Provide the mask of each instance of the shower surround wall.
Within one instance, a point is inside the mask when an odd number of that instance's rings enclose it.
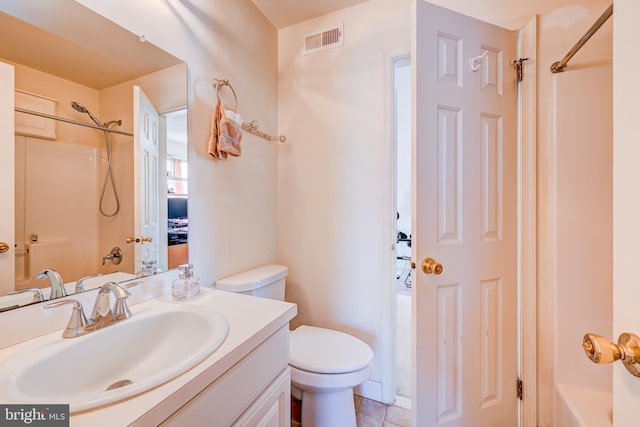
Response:
[[[592,412],[594,405],[604,404],[603,412],[606,416],[611,409],[612,365],[596,365],[587,359],[581,346],[581,338],[587,331],[611,338],[612,326],[613,207],[612,202],[613,180],[612,121],[613,117],[612,102],[612,65],[606,64],[574,68],[553,78],[556,112],[555,134],[556,138],[556,167],[557,191],[555,199],[556,213],[556,268],[554,363],[556,391],[567,386],[609,394],[608,402],[595,402],[590,404]],[[556,425],[563,425],[558,418],[571,394],[556,398]]]
[[[17,257],[16,284],[19,289],[44,286],[45,282],[33,280],[33,265],[30,269],[25,245],[30,239],[31,233],[36,233],[40,242],[51,244],[50,248],[43,245],[42,250],[73,261],[59,266],[63,277],[76,276],[72,279],[97,272],[99,255],[97,244],[98,238],[97,223],[98,219],[95,211],[97,186],[97,160],[102,142],[97,133],[91,129],[56,121],[56,141],[16,135],[16,227]],[[79,100],[92,109],[97,110],[98,94],[96,90],[15,63],[15,88],[57,100],[57,115],[76,118],[78,114],[70,105],[71,100]],[[74,208],[61,210],[61,206]]]

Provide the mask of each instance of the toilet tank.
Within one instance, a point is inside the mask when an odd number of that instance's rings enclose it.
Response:
[[[254,268],[216,281],[215,286],[216,289],[278,300],[284,301],[285,291],[285,280],[288,273],[288,267],[280,265],[270,264]]]

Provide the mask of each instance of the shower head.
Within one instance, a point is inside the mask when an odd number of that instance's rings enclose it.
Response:
[[[89,116],[98,126],[103,127],[103,124],[87,109],[84,105],[74,101],[70,103],[72,104],[71,105],[75,110],[79,112],[88,114]]]

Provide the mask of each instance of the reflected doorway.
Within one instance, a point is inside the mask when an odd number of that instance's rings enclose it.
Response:
[[[395,156],[395,192],[394,196],[397,222],[396,227],[396,275],[394,284],[396,300],[396,405],[411,409],[412,386],[411,313],[412,308],[411,297],[412,271],[411,266],[411,226],[412,222],[411,155],[411,61],[409,56],[404,56],[393,60],[393,132]]]
[[[172,269],[188,262],[188,179],[187,144],[187,109],[182,109],[163,114],[166,126],[166,200],[164,204],[166,209],[167,227],[166,237],[167,241],[166,263],[167,269]]]

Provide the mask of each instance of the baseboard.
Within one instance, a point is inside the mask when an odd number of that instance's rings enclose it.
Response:
[[[395,397],[395,401],[394,405],[405,409],[411,410],[412,408],[412,401],[410,398],[403,396],[396,395]]]
[[[388,404],[392,404],[394,402],[383,402],[382,397],[382,383],[370,380],[368,380],[362,384],[354,389],[355,394],[357,394],[368,399],[374,400],[380,402]]]

